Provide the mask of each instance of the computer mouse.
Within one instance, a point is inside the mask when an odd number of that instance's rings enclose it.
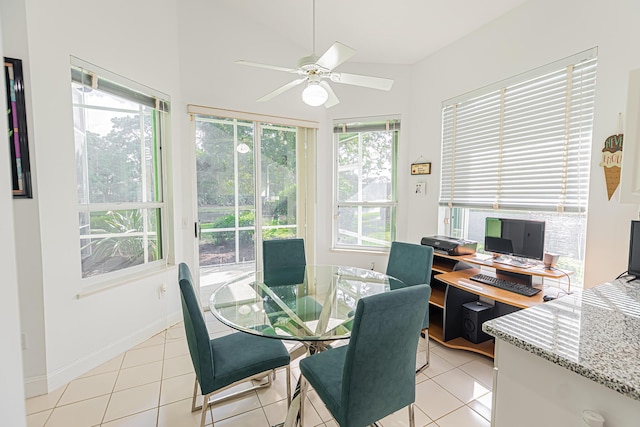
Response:
[[[547,302],[555,299],[557,298],[550,295],[544,295],[543,297],[543,301]]]

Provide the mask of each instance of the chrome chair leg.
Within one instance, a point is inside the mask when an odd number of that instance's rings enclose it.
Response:
[[[291,404],[291,372],[290,365],[286,365],[286,376],[287,396],[287,402],[288,402],[287,406],[288,408]]]
[[[201,418],[200,427],[205,427],[206,417],[207,410],[209,409],[209,405],[205,405],[204,403],[203,404],[201,408]],[[204,402],[208,402],[210,398],[213,393],[210,393],[205,396],[204,397]],[[212,417],[212,427],[213,427],[214,423]]]
[[[426,365],[424,366],[428,367],[430,363],[430,340],[428,330],[428,328],[427,328],[425,333],[426,345]]]
[[[428,328],[424,330],[424,334],[426,342],[426,360],[425,364],[420,367],[421,368],[416,369],[416,374],[420,373],[429,367],[430,361],[430,349],[429,344],[430,340],[429,339]]]
[[[192,401],[192,413],[202,409],[201,422],[201,427],[204,427],[206,419],[206,413],[210,406],[216,404],[233,399],[250,392],[263,388],[270,387],[273,382],[272,378],[275,378],[275,369],[265,373],[261,373],[249,378],[246,378],[210,393],[203,397],[203,401],[202,405],[196,405],[198,390],[198,383],[197,379],[195,380]],[[217,393],[232,387],[238,384],[252,380],[262,380],[266,377],[268,382],[264,383],[261,383],[248,389],[242,390],[217,399],[212,399],[212,396]],[[286,365],[288,378],[290,375],[290,366]],[[288,384],[288,399],[290,403],[290,384]]]
[[[201,406],[200,407],[196,407],[196,399],[198,392],[198,381],[196,377],[194,384],[194,389],[192,399],[192,405],[191,412],[194,412],[198,410]]]
[[[300,401],[299,422],[299,427],[303,427],[304,413],[304,404],[306,397],[306,386],[307,388],[306,380],[302,374],[300,376]]]
[[[411,427],[415,427],[414,405],[413,403],[412,403],[408,406],[409,412],[409,426]]]

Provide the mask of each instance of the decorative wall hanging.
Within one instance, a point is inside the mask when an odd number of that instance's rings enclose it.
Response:
[[[13,198],[31,198],[32,196],[28,141],[24,89],[24,83],[21,60],[5,57],[4,61],[7,104],[8,128],[8,133],[11,159]]]
[[[622,159],[623,137],[623,133],[617,133],[619,134],[609,136],[605,141],[602,151],[602,160],[600,164],[604,169],[608,198],[609,201],[620,184]]]
[[[424,175],[431,174],[431,162],[426,162],[421,155],[415,162],[411,164],[411,175]]]

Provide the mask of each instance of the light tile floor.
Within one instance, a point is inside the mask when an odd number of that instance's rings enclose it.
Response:
[[[183,324],[179,323],[55,391],[26,400],[28,427],[193,427],[199,425],[199,413],[191,413],[191,396],[195,377],[188,351]],[[416,426],[443,427],[488,427],[490,423],[493,360],[470,352],[446,348],[431,341],[431,366],[424,372],[416,376],[416,395],[415,410]],[[283,421],[287,411],[285,371],[280,370],[273,386],[212,408],[217,427],[267,427]],[[306,404],[304,426],[338,426],[315,392],[310,390]],[[404,409],[378,422],[384,427],[408,426],[408,411]],[[218,337],[233,332],[207,312],[206,318],[211,337]],[[292,390],[299,375],[298,360],[292,361]],[[425,341],[421,338],[418,350],[418,361],[424,361]],[[211,411],[207,418],[207,425],[211,426]]]

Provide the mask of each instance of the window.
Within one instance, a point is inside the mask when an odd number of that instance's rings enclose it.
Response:
[[[82,277],[87,278],[155,262],[164,259],[162,232],[164,213],[161,152],[164,122],[169,109],[167,97],[73,57],[71,70],[72,80],[71,86],[76,154],[77,188],[79,207],[80,249],[82,264]]]
[[[396,163],[400,121],[396,118],[373,119],[358,121],[335,121],[334,126],[334,141],[336,165],[335,188],[334,247],[346,249],[364,248],[374,250],[385,250],[395,238],[397,197],[396,192]]]
[[[582,281],[593,113],[596,76],[596,48],[525,74],[443,103],[442,120],[442,170],[440,196],[442,232],[457,237],[463,237],[484,242],[484,217],[493,216],[546,220],[546,251],[560,253],[559,267],[575,270],[577,280]]]

